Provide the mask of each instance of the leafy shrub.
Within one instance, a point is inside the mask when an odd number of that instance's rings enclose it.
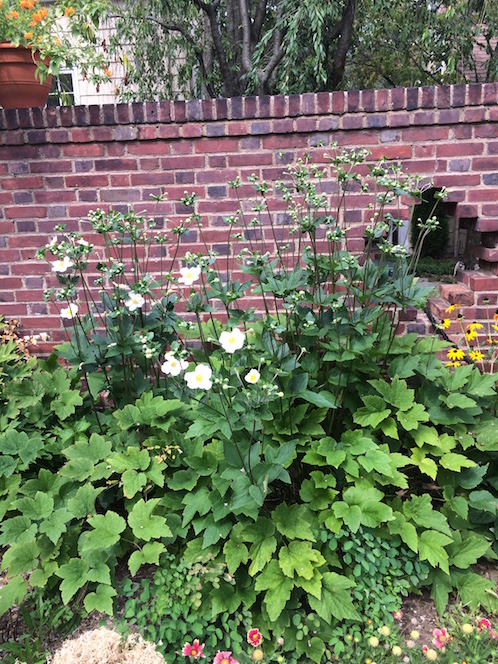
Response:
[[[455,259],[444,259],[428,257],[423,257],[418,261],[416,272],[417,275],[422,275],[426,274],[442,276],[449,276],[453,277],[454,273],[455,263]]]
[[[143,636],[159,644],[158,650],[168,655],[169,662],[183,661],[181,651],[184,644],[195,635],[200,634],[207,648],[212,652],[219,650],[232,650],[236,653],[241,653],[242,634],[247,624],[251,624],[251,613],[241,605],[233,614],[226,611],[215,613],[207,600],[211,592],[220,589],[220,579],[233,584],[225,566],[213,561],[209,555],[204,562],[191,563],[176,559],[172,554],[162,553],[158,566],[152,577],[143,579],[140,584],[125,578],[120,592],[127,598],[122,629],[127,629],[129,625],[136,626]]]
[[[468,569],[495,546],[496,484],[495,378],[472,367],[448,368],[435,358],[441,342],[396,334],[399,310],[423,304],[427,292],[411,275],[421,247],[408,262],[404,248],[390,243],[391,231],[402,222],[391,214],[400,195],[422,196],[416,182],[385,164],[370,167],[368,178],[361,175],[366,152],[332,154],[328,162],[338,181],[337,193],[330,197],[320,189],[325,169],[300,161],[275,188],[287,208],[288,238],[277,227],[267,182],[249,178],[258,198],[249,214],[240,211],[226,220],[228,256],[187,255],[179,272],[176,262],[180,239],[191,226],[203,230],[194,195],[186,194],[181,201],[193,211],[186,221],[170,231],[175,238],[161,277],[153,278],[146,272],[152,244],[166,245],[165,232],[155,234],[153,223],[132,211],[91,214],[92,229],[104,239],[96,292],[86,278],[94,248],[75,233],[55,237],[40,254],[56,256],[51,266],[61,285],[46,295],[64,305],[60,314],[71,323],[71,340],[57,351],[73,368],[60,368],[53,358],[32,368],[29,382],[14,376],[2,396],[0,488],[2,523],[3,569],[8,568],[10,582],[0,590],[0,612],[23,599],[28,583],[61,595],[64,604],[80,598],[86,610],[113,611],[117,591],[114,570],[118,560],[126,559],[132,577],[144,563],[159,566],[149,586],[124,585],[129,619],[143,626],[148,611],[150,635],[160,639],[170,657],[188,628],[198,627],[213,647],[225,646],[228,633],[234,653],[249,627],[257,627],[265,638],[265,655],[320,662],[330,654],[340,621],[361,622],[358,603],[375,608],[381,595],[378,585],[370,594],[353,564],[372,540],[371,558],[379,545],[413,566],[412,580],[395,574],[382,599],[396,604],[408,581],[428,584],[441,612],[454,588],[468,605],[494,607],[493,585]],[[372,222],[367,226],[365,255],[358,257],[348,251],[350,228],[344,220],[348,197],[372,192]],[[204,566],[199,599],[187,578]],[[369,258],[374,243],[382,253],[378,263]],[[376,579],[383,565],[370,561]],[[344,552],[346,532],[354,545]],[[420,239],[435,225],[429,219]],[[175,599],[158,589],[163,582]],[[241,182],[230,183],[236,194]]]

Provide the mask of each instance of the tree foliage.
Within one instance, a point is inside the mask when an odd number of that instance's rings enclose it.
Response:
[[[139,3],[132,0],[99,0],[115,22],[116,30],[110,41],[110,50],[124,66],[126,74],[121,92],[125,99],[146,99],[257,94],[290,93],[350,88],[387,87],[497,80],[498,74],[498,4],[490,0],[430,0],[337,0],[325,3],[318,0],[146,0]]]
[[[118,55],[126,70],[125,84],[122,92],[125,98],[139,97],[145,99],[174,97],[177,92],[190,96],[238,96],[252,93],[265,94],[277,91],[297,91],[303,89],[329,89],[340,85],[351,41],[358,0],[339,0],[330,4],[315,0],[210,0],[145,0],[140,3],[129,0],[116,4],[111,0],[110,14],[116,22],[116,30],[110,44],[111,51]]]

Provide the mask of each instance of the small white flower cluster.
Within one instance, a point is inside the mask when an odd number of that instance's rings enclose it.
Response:
[[[159,346],[153,342],[153,332],[144,333],[138,332],[135,336],[136,341],[142,345],[142,351],[146,359],[150,359],[159,352]]]
[[[167,375],[178,376],[180,372],[186,370],[190,364],[188,362],[182,359],[177,358],[172,352],[167,352],[164,357],[164,362],[161,366],[161,371]]]

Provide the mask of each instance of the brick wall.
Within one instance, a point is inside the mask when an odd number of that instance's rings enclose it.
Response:
[[[498,84],[478,84],[385,90],[371,90],[269,97],[226,99],[0,111],[0,315],[19,318],[26,331],[55,330],[53,339],[61,338],[56,311],[43,301],[43,289],[53,283],[47,265],[33,258],[37,249],[45,243],[56,223],[66,223],[71,230],[86,230],[82,221],[90,209],[133,206],[156,216],[179,220],[186,211],[177,201],[185,190],[196,192],[200,198],[198,210],[205,217],[209,243],[222,251],[227,232],[220,218],[237,210],[238,202],[226,182],[255,173],[269,181],[282,177],[286,165],[307,151],[318,161],[332,140],[342,146],[367,147],[375,161],[382,157],[401,163],[408,172],[434,178],[435,186],[451,186],[450,201],[456,204],[456,216],[471,221],[482,240],[476,250],[484,268],[494,272],[498,261]],[[149,195],[167,191],[168,202],[152,204]],[[366,220],[366,211],[359,214],[358,249],[362,244],[361,222]],[[195,250],[193,233],[181,249]],[[250,186],[239,190],[245,198],[253,194]]]

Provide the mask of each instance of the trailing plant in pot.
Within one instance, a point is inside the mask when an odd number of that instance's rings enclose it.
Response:
[[[86,0],[62,0],[49,4],[41,4],[39,0],[0,0],[0,104],[5,108],[40,106],[45,105],[50,89],[52,75],[57,76],[62,65],[69,67],[77,65],[85,76],[97,85],[110,77],[110,71],[105,50],[99,48],[97,31],[99,14],[96,3]]]

